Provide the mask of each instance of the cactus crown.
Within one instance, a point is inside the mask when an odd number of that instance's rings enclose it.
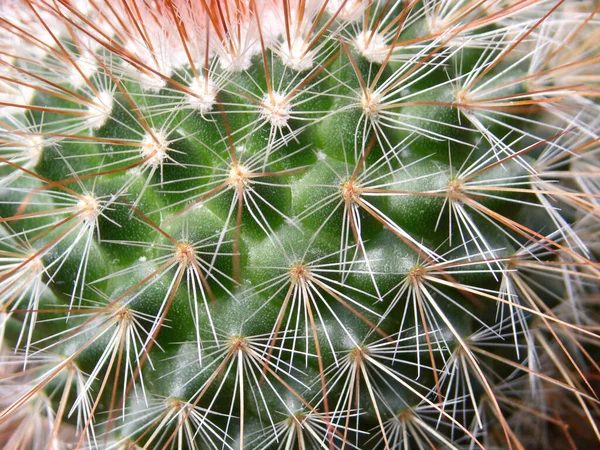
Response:
[[[598,6],[592,1],[558,0],[377,0],[7,0],[0,18],[0,369],[0,436],[7,448],[48,449],[525,449],[598,445],[598,310],[599,158]]]

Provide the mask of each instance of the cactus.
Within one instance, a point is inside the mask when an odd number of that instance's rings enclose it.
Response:
[[[7,0],[0,11],[0,437],[6,449],[506,449],[595,448],[600,440],[598,398],[600,181],[600,59],[598,3],[590,0]]]

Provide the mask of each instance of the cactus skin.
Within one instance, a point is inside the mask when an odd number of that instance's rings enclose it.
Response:
[[[2,349],[0,356],[0,439],[7,449],[505,449],[592,448],[599,443],[597,390],[600,209],[598,7],[593,1],[558,1],[174,0],[146,1],[9,0],[0,15],[0,326]]]

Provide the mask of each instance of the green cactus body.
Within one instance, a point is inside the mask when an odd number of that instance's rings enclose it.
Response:
[[[234,0],[88,1],[11,0],[2,14],[0,76],[0,316],[2,335],[0,437],[10,449],[465,449],[591,448],[598,444],[597,351],[599,160],[597,6],[591,1],[498,1]]]

